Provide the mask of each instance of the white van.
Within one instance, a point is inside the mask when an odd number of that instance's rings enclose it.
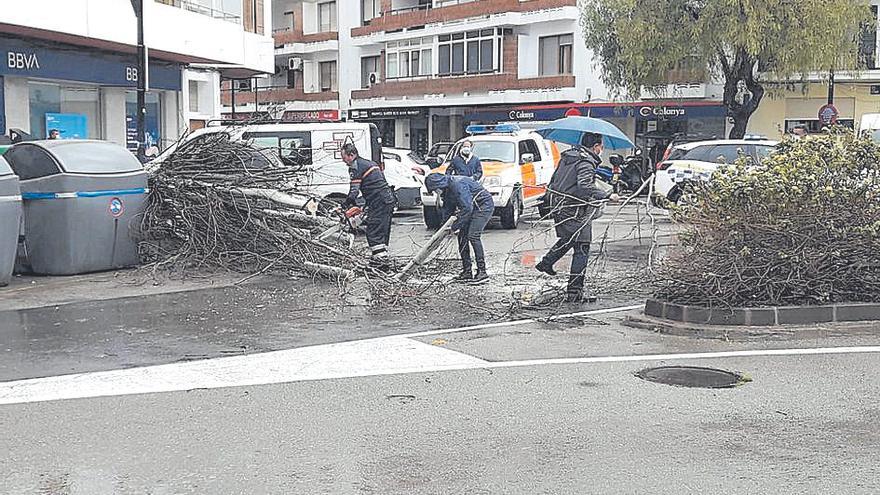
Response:
[[[260,123],[244,125],[236,124],[210,125],[187,136],[182,142],[167,150],[147,166],[148,171],[160,167],[162,162],[179,146],[199,139],[203,136],[220,132],[228,132],[233,140],[246,141],[261,149],[277,151],[280,158],[292,158],[293,162],[303,164],[301,175],[295,178],[295,182],[303,191],[318,197],[342,201],[349,193],[350,179],[348,168],[341,158],[341,147],[350,141],[355,144],[361,156],[377,163],[382,163],[382,151],[378,128],[373,124],[349,122],[336,123]]]

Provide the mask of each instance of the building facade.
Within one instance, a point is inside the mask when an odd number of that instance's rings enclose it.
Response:
[[[275,42],[275,73],[271,78],[227,84],[222,94],[226,116],[249,117],[256,115],[299,120],[353,120],[377,123],[386,145],[424,152],[434,143],[462,138],[467,124],[515,121],[527,126],[569,115],[592,115],[610,119],[644,147],[666,148],[657,138],[683,132],[720,136],[725,133],[726,120],[718,86],[686,81],[645,92],[641,101],[614,103],[596,71],[592,53],[586,49],[579,22],[578,0],[276,0],[273,12],[273,34]]]
[[[824,127],[819,118],[819,110],[828,103],[828,74],[815,74],[804,84],[792,83],[793,89],[782,85],[768,85],[768,93],[751,119],[749,125],[749,133],[766,136],[772,139],[778,139],[790,132],[795,126],[805,126],[809,132],[818,133]],[[875,29],[864,33],[859,42],[862,70],[858,72],[844,72],[835,74],[834,93],[833,103],[839,112],[838,123],[857,129],[863,115],[880,113],[880,60],[878,60],[878,30]],[[874,19],[878,22],[876,29],[880,29],[880,18],[877,13],[880,0],[871,0]]]
[[[51,129],[59,130],[62,138],[103,139],[134,147],[136,138],[137,35],[136,19],[131,3],[125,0],[29,0],[0,10],[0,43],[3,59],[0,63],[0,131],[19,129],[41,138],[46,137]],[[146,128],[148,143],[160,148],[177,139],[185,129],[203,126],[207,120],[221,117],[220,80],[222,76],[243,77],[274,71],[273,44],[268,27],[271,22],[270,0],[144,0],[145,40],[149,56]]]

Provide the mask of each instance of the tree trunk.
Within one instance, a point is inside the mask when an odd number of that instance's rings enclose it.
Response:
[[[729,134],[729,139],[742,139],[746,134],[750,118],[757,109],[764,96],[765,92],[762,84],[758,82],[755,76],[757,61],[743,50],[739,50],[731,62],[722,54],[720,59],[725,79],[723,102],[727,109],[727,115],[733,120],[734,124]],[[740,82],[744,84],[750,95],[743,101],[738,101]]]

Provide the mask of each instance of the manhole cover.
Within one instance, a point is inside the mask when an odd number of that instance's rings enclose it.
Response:
[[[676,386],[704,388],[731,388],[749,380],[739,374],[718,369],[700,367],[680,366],[666,366],[664,367],[648,368],[635,373],[638,377],[648,381]]]

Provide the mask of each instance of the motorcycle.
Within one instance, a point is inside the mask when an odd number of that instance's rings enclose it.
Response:
[[[597,178],[610,185],[616,193],[634,193],[639,190],[647,179],[645,171],[651,168],[645,166],[645,160],[640,149],[636,149],[635,153],[625,158],[619,154],[614,154],[609,157],[610,166],[601,165],[597,167],[596,174]]]

